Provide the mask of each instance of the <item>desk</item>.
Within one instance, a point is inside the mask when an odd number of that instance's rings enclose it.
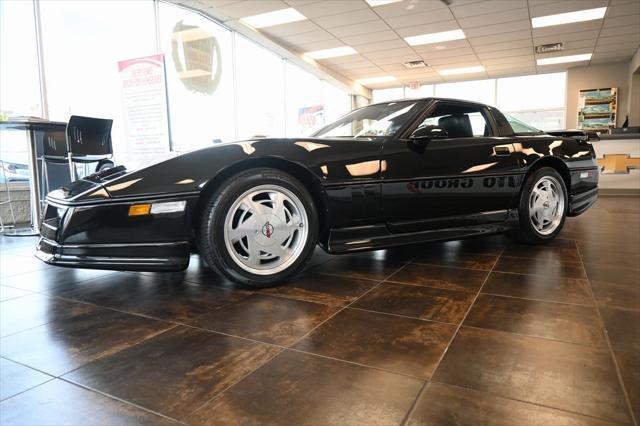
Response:
[[[28,183],[29,193],[29,200],[30,218],[28,227],[15,229],[4,235],[38,235],[41,217],[40,207],[43,196],[40,186],[41,166],[39,159],[42,154],[43,139],[45,132],[65,133],[66,129],[66,123],[32,119],[0,121],[0,158],[4,164],[14,164],[22,173],[17,173],[9,179],[10,187],[14,187],[14,183]],[[29,170],[24,174],[25,164]],[[0,173],[0,178],[4,178],[4,174]]]

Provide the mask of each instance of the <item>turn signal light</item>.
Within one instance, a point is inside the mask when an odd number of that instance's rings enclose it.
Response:
[[[129,208],[128,216],[136,216],[149,215],[150,213],[151,208],[151,204],[139,204],[137,205],[131,205]]]

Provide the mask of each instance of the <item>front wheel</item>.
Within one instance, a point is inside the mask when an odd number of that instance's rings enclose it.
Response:
[[[318,231],[317,213],[312,198],[304,186],[295,178],[279,170],[263,168],[251,170],[234,176],[209,199],[204,209],[198,232],[198,243],[200,254],[210,266],[214,266],[232,280],[251,287],[264,287],[276,284],[291,276],[304,266],[315,248]]]
[[[542,167],[526,178],[519,204],[519,228],[516,235],[517,239],[530,244],[539,244],[553,240],[562,229],[566,216],[568,204],[567,190],[562,178],[555,169],[548,167]]]

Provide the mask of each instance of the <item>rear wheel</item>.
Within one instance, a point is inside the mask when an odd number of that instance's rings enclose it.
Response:
[[[535,244],[543,243],[554,239],[562,229],[566,216],[568,201],[567,189],[562,178],[555,169],[548,167],[542,167],[527,177],[521,196],[519,207],[519,217],[520,225],[516,235],[518,239],[524,242]]]
[[[251,170],[232,177],[209,199],[203,212],[197,237],[200,254],[208,264],[215,267],[228,277],[239,283],[253,287],[263,287],[276,284],[300,270],[310,257],[316,244],[318,223],[316,210],[310,194],[297,179],[279,170],[263,168]]]

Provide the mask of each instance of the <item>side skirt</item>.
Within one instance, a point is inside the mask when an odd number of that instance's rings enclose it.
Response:
[[[517,211],[511,209],[506,220],[497,223],[472,225],[404,233],[391,233],[385,224],[379,224],[366,226],[332,229],[326,242],[320,244],[323,249],[331,254],[341,254],[382,249],[427,242],[455,240],[469,237],[489,235],[505,232],[519,225]]]

